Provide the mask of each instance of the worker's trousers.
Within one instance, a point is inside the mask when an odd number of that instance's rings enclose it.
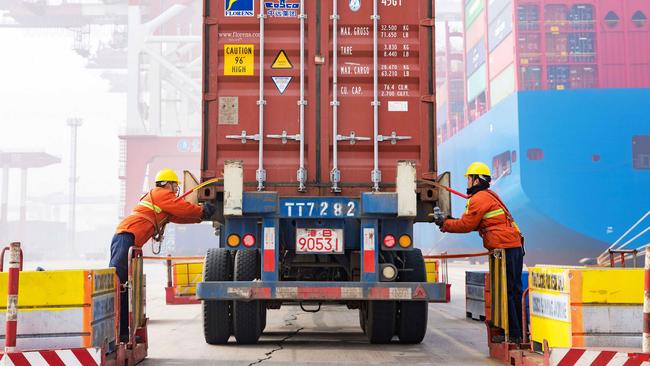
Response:
[[[128,256],[129,248],[134,245],[134,235],[130,233],[124,232],[125,233],[114,234],[111,245],[111,255],[109,265],[111,267],[115,267],[121,286],[128,280]],[[128,291],[123,290],[120,295],[120,338],[128,337]]]
[[[522,327],[521,323],[522,319],[522,277],[523,257],[524,255],[523,250],[520,246],[519,248],[513,248],[505,249],[506,263],[507,288],[508,300],[508,313],[509,335],[511,339],[522,337]]]

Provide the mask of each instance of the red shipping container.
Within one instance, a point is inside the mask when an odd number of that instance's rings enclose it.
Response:
[[[299,168],[300,143],[293,139],[300,131],[300,48],[304,46],[305,83],[304,146],[307,195],[331,195],[330,172],[333,167],[333,125],[334,71],[337,75],[338,123],[337,134],[344,138],[357,137],[352,141],[338,141],[338,167],[341,172],[342,194],[351,196],[370,189],[374,141],[373,126],[373,41],[372,2],[361,2],[360,8],[338,1],[338,29],[334,29],[330,16],[333,12],[331,1],[305,1],[305,40],[300,42],[300,19],[292,11],[268,14],[272,9],[259,9],[260,4],[275,3],[254,1],[254,10],[230,17],[223,0],[210,0],[206,2],[204,18],[204,70],[202,179],[221,176],[225,160],[243,160],[245,190],[256,190],[261,139],[263,166],[266,172],[265,189],[277,191],[282,195],[297,195],[297,172]],[[397,160],[415,160],[418,176],[434,169],[435,115],[426,97],[433,94],[433,38],[432,28],[420,26],[423,19],[433,19],[431,0],[403,2],[379,2],[378,49],[378,131],[384,142],[378,142],[382,189],[390,190],[395,181]],[[265,13],[264,34],[260,33],[260,20],[256,15],[261,11]],[[260,60],[264,71],[262,96],[260,92]],[[263,123],[263,135],[250,139],[260,132],[259,123]],[[390,139],[392,134],[409,139]],[[333,64],[335,52],[338,58],[336,69]],[[337,48],[333,47],[333,38],[337,37]]]
[[[595,66],[572,66],[570,72],[570,89],[589,88],[598,88],[598,76],[597,71]]]
[[[519,73],[519,90],[542,90],[542,70],[541,66],[536,66],[532,65],[530,66],[520,66]]]
[[[545,31],[551,33],[556,34],[567,29],[568,21],[568,6],[563,4],[552,3],[544,5],[544,27]]]
[[[556,34],[546,33],[546,51],[545,55],[548,63],[566,63],[568,60],[568,34],[564,33],[560,34]]]
[[[519,57],[519,61],[521,65],[535,64],[539,64],[541,61],[542,53],[540,47],[540,34],[536,33],[526,33],[528,32],[520,34],[517,38],[517,54]]]
[[[515,37],[514,33],[512,33],[489,55],[489,62],[490,80],[494,79],[498,75],[508,66],[514,61],[515,51],[514,41]]]

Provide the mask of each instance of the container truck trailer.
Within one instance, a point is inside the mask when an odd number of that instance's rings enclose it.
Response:
[[[286,304],[297,304],[315,311],[323,305],[342,304],[359,312],[361,327],[372,343],[389,343],[396,335],[401,343],[420,343],[426,334],[428,303],[448,301],[448,290],[445,283],[427,283],[423,256],[413,241],[413,224],[430,221],[434,205],[450,213],[450,194],[420,182],[424,176],[448,184],[449,175],[436,173],[435,74],[434,0],[204,0],[203,37],[203,129],[201,181],[223,177],[221,183],[198,190],[199,201],[213,203],[219,208],[213,219],[219,234],[219,247],[208,250],[204,266],[204,281],[197,286],[197,297],[203,301],[204,335],[209,344],[225,344],[233,334],[238,344],[256,343],[265,327],[267,309],[277,309]]]

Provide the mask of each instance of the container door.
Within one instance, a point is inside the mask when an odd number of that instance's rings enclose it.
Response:
[[[330,181],[328,189],[333,185],[328,173],[337,168],[340,172],[340,183],[343,195],[359,190],[368,191],[372,186],[371,174],[375,167],[374,140],[378,140],[378,168],[381,173],[381,190],[390,190],[395,181],[397,160],[416,160],[418,174],[433,170],[434,123],[433,104],[423,101],[420,97],[433,94],[432,28],[420,25],[425,19],[432,18],[432,0],[376,0],[378,17],[377,44],[373,43],[373,0],[337,0],[338,23],[335,30],[333,22],[329,21],[323,48],[329,50],[326,72],[322,76],[331,102],[336,99],[339,103],[323,103],[321,138],[324,156],[322,163],[324,167],[323,181]],[[374,69],[373,54],[376,48],[378,59],[378,69]],[[337,132],[333,134],[333,113],[337,115]],[[322,0],[330,6],[329,14],[333,14],[334,1]],[[376,115],[373,104],[376,96],[379,103]],[[374,129],[375,117],[378,122],[377,136]],[[334,70],[338,80],[334,86]],[[377,79],[375,86],[375,70]]]

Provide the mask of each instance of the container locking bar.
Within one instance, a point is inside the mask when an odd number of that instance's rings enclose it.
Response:
[[[333,13],[330,18],[332,20],[333,28],[332,40],[333,44],[332,74],[333,82],[332,99],[331,103],[332,109],[332,116],[333,134],[336,138],[333,139],[333,167],[330,176],[332,192],[340,192],[341,188],[339,186],[340,178],[340,171],[338,168],[338,141],[340,141],[340,135],[338,135],[338,108],[340,104],[338,100],[338,22],[339,18],[337,4],[338,0],[332,0]],[[353,145],[354,139],[350,140]]]
[[[380,18],[378,14],[378,0],[373,0],[373,15],[370,17],[373,22],[373,100],[371,104],[373,108],[373,158],[374,162],[373,169],[371,173],[371,179],[373,186],[373,191],[378,192],[380,189],[379,184],[381,181],[381,172],[379,169],[378,135],[379,123],[379,109],[380,103],[378,97],[378,22]]]
[[[266,172],[263,165],[264,159],[264,146],[263,142],[264,132],[264,107],[266,103],[264,96],[264,41],[265,43],[264,36],[265,36],[264,29],[265,16],[264,11],[264,0],[260,0],[259,2],[260,10],[259,15],[258,13],[260,34],[259,36],[260,40],[259,55],[259,99],[257,103],[259,110],[259,128],[258,139],[259,143],[258,158],[258,168],[256,172],[256,179],[258,183],[257,191],[262,191],[264,188],[264,183],[266,179]]]
[[[300,118],[299,123],[300,132],[299,139],[300,145],[299,168],[297,171],[297,180],[299,184],[298,192],[305,192],[306,190],[305,184],[307,179],[307,172],[305,166],[305,146],[304,142],[305,138],[305,107],[307,103],[305,99],[305,23],[306,15],[304,9],[305,5],[304,0],[300,0],[300,7],[301,11],[299,16],[300,22],[300,100],[298,101]]]

